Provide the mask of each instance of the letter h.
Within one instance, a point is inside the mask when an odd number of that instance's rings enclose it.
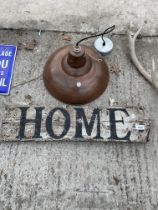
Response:
[[[43,111],[44,107],[35,107],[36,112],[36,116],[35,119],[26,119],[26,117],[27,111],[29,107],[19,107],[19,108],[21,111],[20,126],[19,133],[17,137],[15,137],[19,139],[28,138],[25,135],[25,127],[27,123],[35,123],[35,129],[34,136],[31,138],[43,138],[40,135],[41,127],[42,113],[42,109]]]

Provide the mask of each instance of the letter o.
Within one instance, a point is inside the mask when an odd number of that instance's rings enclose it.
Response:
[[[61,108],[56,108],[52,110],[51,110],[48,115],[46,121],[46,128],[48,133],[52,138],[56,139],[60,139],[64,137],[67,133],[69,131],[70,125],[70,116],[69,114],[65,109]],[[53,116],[56,111],[60,111],[63,115],[65,118],[64,128],[62,133],[60,135],[56,135],[53,130],[52,125],[52,120]]]

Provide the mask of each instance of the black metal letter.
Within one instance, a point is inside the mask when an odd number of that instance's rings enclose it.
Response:
[[[36,116],[35,119],[26,119],[27,109],[28,111],[29,107],[19,107],[19,108],[21,111],[20,126],[19,133],[17,137],[15,137],[20,139],[24,138],[28,138],[25,135],[25,127],[27,123],[33,123],[31,122],[35,123],[35,129],[34,136],[31,138],[43,138],[40,135],[41,127],[42,111],[45,108],[43,107],[35,107],[36,112]]]
[[[129,140],[131,133],[130,131],[128,132],[126,136],[119,138],[117,135],[116,127],[116,123],[121,122],[124,124],[124,123],[123,119],[119,120],[116,120],[115,116],[115,112],[117,111],[121,111],[124,112],[128,117],[129,115],[126,109],[121,109],[113,108],[111,109],[107,109],[109,110],[109,114],[110,126],[111,136],[107,139],[122,140]]]
[[[47,117],[46,122],[46,127],[47,131],[52,138],[57,139],[63,138],[67,133],[70,127],[70,116],[69,114],[65,109],[61,108],[56,108],[52,110]],[[60,111],[63,115],[65,118],[65,122],[63,131],[60,135],[56,135],[53,130],[52,125],[52,120],[53,116],[56,111]]]
[[[92,130],[94,126],[95,119],[97,118],[97,133],[95,137],[92,139],[103,139],[100,134],[100,109],[97,108],[93,110],[92,116],[89,123],[87,121],[87,117],[86,119],[85,113],[83,108],[75,108],[76,112],[76,129],[75,138],[83,138],[82,131],[82,118],[83,120],[87,134],[89,135],[87,136],[91,136]]]

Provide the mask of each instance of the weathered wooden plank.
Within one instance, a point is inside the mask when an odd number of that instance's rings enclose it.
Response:
[[[2,122],[1,132],[1,136],[0,141],[55,141],[60,140],[65,141],[69,140],[70,141],[101,141],[105,142],[109,141],[124,142],[145,142],[148,140],[148,136],[150,128],[150,120],[144,119],[144,112],[142,108],[138,107],[120,107],[98,108],[88,108],[76,107],[68,106],[67,108],[59,107],[54,107],[50,110],[46,107],[26,107],[6,106],[5,113],[5,117]]]

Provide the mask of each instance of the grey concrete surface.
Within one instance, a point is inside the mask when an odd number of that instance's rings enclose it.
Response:
[[[105,107],[109,105],[109,97],[114,98],[118,105],[143,106],[145,110],[146,117],[154,120],[151,130],[149,143],[144,144],[95,143],[77,142],[63,142],[41,143],[31,142],[27,143],[17,142],[0,144],[0,209],[3,210],[158,210],[158,178],[157,174],[158,168],[158,120],[157,122],[158,111],[157,107],[158,101],[158,94],[142,77],[131,63],[129,58],[128,51],[127,40],[126,36],[117,36],[112,37],[115,47],[111,54],[105,57],[109,66],[109,71],[115,63],[121,70],[119,76],[110,73],[110,82],[108,88],[100,98],[92,103],[85,106],[96,107],[101,106]],[[12,87],[10,96],[0,96],[0,122],[4,115],[4,109],[5,105],[27,105],[46,106],[49,108],[56,106],[66,106],[47,94],[41,78],[28,82],[31,79],[37,77],[42,74],[44,65],[50,53],[59,47],[69,43],[62,39],[62,33],[48,32],[43,32],[40,37],[38,32],[25,31],[21,32],[14,30],[12,31],[0,30],[0,42],[7,44],[16,44],[25,42],[34,39],[38,40],[38,44],[32,52],[25,49],[18,50],[15,66]],[[157,52],[158,44],[158,38],[142,38],[137,41],[137,53],[144,66],[149,69],[151,66],[151,57],[154,56],[157,65],[158,56]],[[85,35],[72,33],[72,43]],[[92,45],[92,40],[86,44]]]
[[[158,34],[158,26],[157,22],[158,18],[158,0],[140,0],[142,1],[134,0],[130,1],[122,0],[94,0],[96,1],[86,0],[88,1],[82,0],[40,0],[36,1],[32,0],[13,0],[15,1],[10,0],[4,1],[0,0],[0,12],[1,16],[0,21],[0,28],[21,28],[54,30],[59,31],[90,32],[94,32],[103,31],[107,26],[115,24],[117,25],[116,33],[125,33],[128,25],[137,28],[145,19],[148,23],[144,29],[144,33],[152,35]]]

